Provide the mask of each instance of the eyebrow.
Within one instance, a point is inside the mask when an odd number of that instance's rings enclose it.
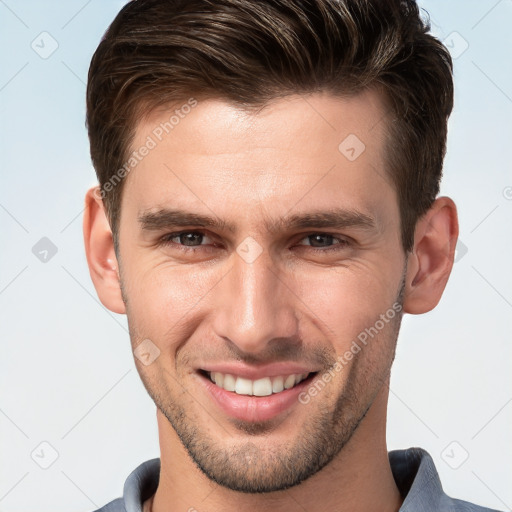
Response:
[[[324,211],[320,210],[290,215],[273,220],[264,220],[264,227],[268,232],[273,233],[281,231],[311,228],[330,228],[341,229],[350,227],[361,228],[365,230],[372,230],[376,228],[376,223],[374,217],[360,211],[337,208]],[[209,228],[236,233],[236,226],[232,223],[217,217],[176,209],[161,208],[157,210],[144,210],[139,213],[138,220],[143,231],[155,231],[187,226]]]

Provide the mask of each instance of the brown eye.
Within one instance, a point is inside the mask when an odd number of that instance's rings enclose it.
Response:
[[[180,234],[175,237],[179,240],[179,243],[188,246],[194,246],[201,245],[201,241],[203,240],[203,235],[200,233],[196,233],[190,232],[192,233],[184,233]]]
[[[170,233],[161,238],[161,245],[174,245],[193,248],[203,246],[202,242],[208,239],[211,243],[211,240],[205,233],[197,231],[181,231],[183,232]]]
[[[315,249],[323,248],[325,249],[319,249],[323,252],[330,250],[335,250],[343,248],[349,244],[349,242],[343,238],[340,238],[328,233],[315,233],[305,236],[302,241],[307,239],[308,243],[302,245],[308,245]]]

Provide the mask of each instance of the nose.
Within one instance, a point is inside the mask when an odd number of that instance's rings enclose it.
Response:
[[[254,355],[265,352],[272,342],[283,342],[284,338],[289,338],[288,343],[297,343],[298,335],[298,319],[296,314],[297,298],[286,281],[286,277],[274,266],[268,252],[263,251],[256,260],[249,263],[235,253],[233,267],[222,281],[215,298],[215,318],[214,322],[216,334],[232,342],[242,352]]]

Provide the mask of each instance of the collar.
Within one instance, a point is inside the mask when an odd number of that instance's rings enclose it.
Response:
[[[436,510],[449,510],[449,504],[454,501],[444,493],[439,477],[432,458],[427,451],[419,447],[412,447],[407,449],[393,450],[388,453],[392,473],[398,488],[404,500],[399,512],[420,512]],[[128,477],[125,483],[122,498],[126,512],[142,512],[143,503],[155,493],[158,486],[160,470],[160,459],[156,458],[147,461],[138,466]]]

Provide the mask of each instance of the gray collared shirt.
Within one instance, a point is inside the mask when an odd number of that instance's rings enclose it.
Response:
[[[388,454],[393,476],[404,500],[399,512],[500,512],[495,509],[487,508],[461,500],[452,498],[445,494],[432,458],[426,450],[418,447],[413,447],[407,449],[390,451]],[[124,486],[123,497],[114,500],[95,512],[142,512],[143,502],[155,493],[158,485],[160,469],[160,459],[156,458],[145,462],[136,468],[128,477]]]

